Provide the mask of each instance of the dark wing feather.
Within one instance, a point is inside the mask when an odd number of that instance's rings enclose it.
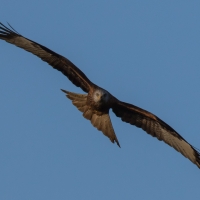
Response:
[[[123,121],[131,124],[143,129],[143,130],[154,137],[157,137],[157,139],[163,141],[175,149],[183,155],[190,160],[200,168],[200,152],[199,152],[191,145],[180,135],[172,128],[156,116],[147,111],[133,105],[119,101],[118,100],[113,104],[112,109],[116,116],[121,118],[122,120]]]
[[[5,40],[5,41],[15,45],[27,51],[32,53],[40,58],[44,61],[46,62],[54,68],[60,71],[69,78],[73,84],[83,89],[83,91],[88,92],[90,88],[93,84],[80,69],[76,67],[73,63],[66,58],[37,43],[24,37],[18,33],[11,27],[13,29],[10,29],[2,24],[1,22],[0,25],[0,39]]]

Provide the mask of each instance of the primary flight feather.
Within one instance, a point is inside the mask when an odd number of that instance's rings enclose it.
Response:
[[[0,23],[0,39],[4,40],[34,54],[50,65],[54,68],[60,71],[75,85],[81,88],[81,89],[88,94],[78,94],[62,90],[77,108],[83,113],[83,117],[91,121],[92,125],[98,129],[114,143],[115,141],[120,148],[120,145],[113,128],[109,114],[109,109],[112,109],[116,116],[121,118],[121,120],[141,128],[149,134],[164,142],[175,149],[200,168],[200,153],[172,128],[156,116],[149,112],[133,105],[120,101],[104,89],[91,82],[82,71],[66,58],[39,44],[22,36],[11,27],[9,28]]]

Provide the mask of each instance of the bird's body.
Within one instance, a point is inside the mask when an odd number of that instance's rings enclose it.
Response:
[[[96,87],[96,88],[88,93],[88,103],[92,105],[95,110],[102,112],[108,112],[109,109],[111,105],[113,100],[114,100],[114,97],[107,91],[99,87]]]
[[[109,110],[112,109],[116,116],[121,118],[123,121],[141,128],[149,134],[164,142],[175,149],[192,162],[200,169],[200,153],[172,128],[170,126],[153,114],[145,110],[131,104],[126,103],[119,100],[104,89],[98,86],[91,82],[83,72],[70,61],[66,58],[39,44],[35,42],[24,37],[18,33],[11,27],[11,30],[7,27],[0,23],[0,39],[4,40],[21,48],[34,54],[50,65],[54,68],[62,72],[75,85],[81,88],[81,89],[88,94],[78,94],[62,90],[66,95],[78,109],[83,113],[83,117],[91,121],[92,125],[102,132],[106,136],[114,143],[115,141],[119,147],[120,146],[119,142],[114,131],[109,115]]]

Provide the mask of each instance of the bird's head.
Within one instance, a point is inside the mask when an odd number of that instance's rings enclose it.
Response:
[[[109,99],[110,94],[105,90],[101,89],[98,89],[94,91],[93,95],[93,99],[95,103],[107,103]]]

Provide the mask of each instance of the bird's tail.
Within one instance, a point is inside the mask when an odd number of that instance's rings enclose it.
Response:
[[[83,113],[83,117],[91,121],[91,124],[95,127],[100,131],[102,131],[104,135],[108,137],[111,141],[113,144],[115,141],[120,148],[120,145],[116,136],[108,113],[102,114],[104,113],[98,114],[92,109],[91,108],[88,104],[87,106],[87,95],[85,94],[78,94],[74,93],[61,89],[64,93],[66,93],[67,98],[71,99],[73,104],[74,105]]]

